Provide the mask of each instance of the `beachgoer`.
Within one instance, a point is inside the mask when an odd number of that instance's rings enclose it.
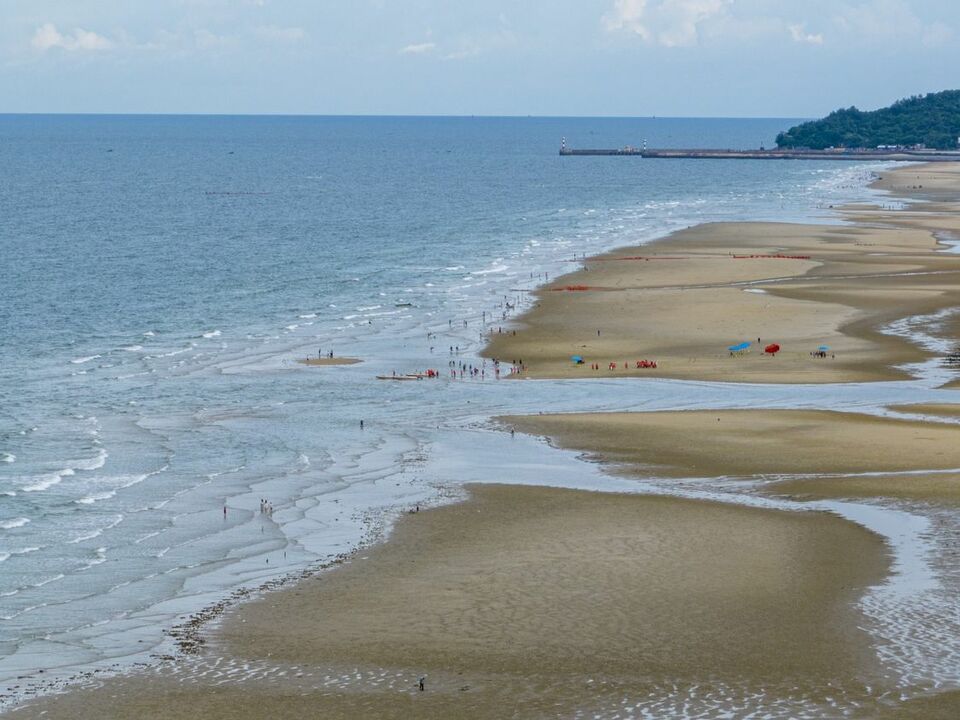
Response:
[[[425,690],[425,676],[421,676],[418,680],[418,684],[419,690],[421,692]]]
[[[364,422],[361,418],[360,423],[360,428],[361,430],[364,429]]]

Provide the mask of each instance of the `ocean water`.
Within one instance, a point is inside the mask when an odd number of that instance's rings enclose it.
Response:
[[[484,419],[496,413],[585,408],[739,406],[879,407],[882,401],[936,399],[933,383],[899,383],[826,389],[759,387],[733,392],[721,385],[681,383],[503,383],[492,379],[382,383],[373,376],[476,361],[482,330],[509,322],[508,302],[523,307],[527,289],[576,266],[574,257],[645,240],[704,221],[750,219],[838,221],[828,206],[871,196],[866,185],[877,166],[810,162],[660,161],[631,158],[559,158],[560,137],[573,146],[757,147],[794,120],[442,118],[0,116],[0,247],[4,269],[0,306],[0,686],[41,667],[52,674],[143,658],[168,647],[161,631],[181,617],[230,592],[343,553],[380,527],[381,512],[456,494],[462,479],[545,481],[538,448],[492,453]],[[314,368],[296,362],[321,350],[364,360],[353,366]],[[275,507],[271,515],[259,512],[262,497]],[[577,463],[559,452],[550,462]]]

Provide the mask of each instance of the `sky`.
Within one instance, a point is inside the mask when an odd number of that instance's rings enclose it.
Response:
[[[960,2],[956,0],[0,0],[0,112],[596,116],[816,117],[842,106],[875,109],[902,97],[960,86]]]

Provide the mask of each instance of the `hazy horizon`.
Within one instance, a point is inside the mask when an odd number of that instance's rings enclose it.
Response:
[[[356,113],[275,113],[269,112],[253,113],[205,112],[111,112],[107,111],[75,112],[0,112],[0,116],[95,116],[150,117],[154,116],[173,117],[293,117],[316,118],[448,118],[525,119],[654,119],[739,120],[787,120],[791,121],[809,119],[800,117],[717,115],[706,116],[686,115],[575,115],[493,114],[439,114],[417,113],[396,114]]]

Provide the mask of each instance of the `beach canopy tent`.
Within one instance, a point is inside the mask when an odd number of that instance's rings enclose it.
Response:
[[[780,351],[780,345],[775,343],[771,343],[764,348],[765,353],[773,355]]]
[[[728,349],[732,352],[739,352],[745,350],[750,347],[751,343],[749,342],[744,342],[731,346]]]
[[[575,363],[580,364],[584,362],[582,356],[578,355],[575,355],[571,356],[571,361]]]
[[[824,352],[829,351],[829,346],[824,345],[820,345],[818,348],[819,351]]]

